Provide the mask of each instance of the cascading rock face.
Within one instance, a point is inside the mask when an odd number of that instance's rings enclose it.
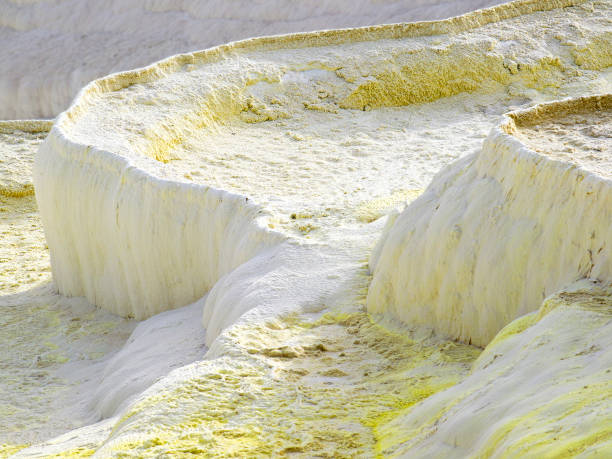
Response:
[[[71,108],[59,117],[38,154],[34,174],[38,202],[48,242],[55,281],[62,295],[85,296],[91,302],[119,314],[140,319],[195,301],[208,291],[218,279],[263,250],[281,242],[286,235],[305,236],[315,229],[343,240],[341,228],[346,222],[360,224],[374,193],[383,196],[407,196],[424,186],[423,173],[399,167],[420,161],[441,166],[478,145],[489,114],[482,112],[478,124],[467,120],[463,129],[473,130],[452,154],[423,158],[407,157],[399,141],[411,142],[410,133],[400,140],[402,110],[415,121],[421,113],[414,105],[475,91],[507,107],[511,91],[519,105],[526,95],[545,88],[559,87],[588,77],[592,87],[601,84],[596,68],[608,66],[612,57],[604,54],[583,69],[572,55],[556,56],[556,30],[564,30],[565,40],[585,41],[583,53],[591,53],[608,10],[606,5],[560,0],[547,2],[522,1],[439,22],[392,25],[247,40],[196,53],[174,56],[144,69],[113,75],[93,82],[82,90]],[[384,143],[393,147],[393,165],[380,169],[382,153],[359,138],[342,138],[337,133],[359,129],[375,140],[390,124],[395,135]],[[531,26],[523,20],[556,22],[557,28],[526,40]],[[244,131],[252,125],[261,130],[253,143],[239,145],[227,140]],[[295,145],[321,136],[329,124],[338,126],[325,134],[331,141],[305,149]],[[589,23],[588,30],[575,31],[574,22]],[[332,147],[342,157],[324,155]],[[286,129],[289,124],[302,128],[302,133]],[[252,152],[262,144],[261,158]],[[417,177],[406,187],[406,175]],[[319,126],[319,131],[308,132],[307,126]],[[363,173],[365,169],[380,170],[374,174]],[[250,148],[246,156],[238,148]]]
[[[54,279],[60,291],[68,296],[86,296],[92,303],[118,314],[142,319],[168,309],[187,304],[202,296],[221,276],[250,258],[260,249],[281,239],[262,227],[257,220],[261,210],[241,197],[208,187],[173,182],[155,177],[133,166],[125,158],[86,146],[62,143],[55,130],[40,151],[37,159],[35,177],[38,202],[50,251]]]
[[[452,165],[437,176],[423,195],[398,216],[374,252],[370,265],[374,274],[368,297],[368,311],[390,313],[407,323],[427,325],[451,337],[482,346],[486,345],[498,331],[515,318],[538,308],[544,298],[581,277],[612,282],[612,259],[610,253],[612,237],[612,183],[610,172],[612,153],[612,96],[606,95],[540,105],[528,110],[510,113],[503,124],[493,130],[485,142],[481,152]]]
[[[84,88],[68,111],[59,116],[35,160],[34,180],[57,288],[65,295],[84,295],[92,303],[127,317],[150,318],[137,325],[48,288],[48,294],[29,303],[18,295],[3,307],[1,340],[18,350],[0,363],[12,374],[2,381],[13,406],[25,405],[35,416],[17,411],[4,423],[19,430],[0,439],[0,455],[27,446],[15,443],[27,424],[32,444],[17,457],[91,455],[102,457],[216,456],[433,457],[493,456],[506,450],[540,456],[560,444],[559,454],[595,451],[608,440],[610,352],[610,260],[609,95],[611,90],[610,1],[522,0],[449,20],[261,38],[169,58],[145,68],[100,79]],[[39,388],[22,380],[41,375],[26,362],[46,365],[43,383],[56,380],[66,397],[50,392],[14,397],[12,387]],[[373,282],[366,261],[384,226],[384,234],[371,259]],[[415,202],[435,173],[454,161]],[[53,328],[52,341],[29,339]],[[366,310],[384,313],[380,324]],[[31,326],[22,334],[23,310]],[[385,215],[399,206],[406,210],[400,215]],[[466,343],[485,344],[495,336],[485,350]],[[47,441],[50,434],[76,429]],[[82,355],[91,348],[107,354]],[[552,100],[591,96],[552,104]],[[442,333],[467,342],[449,341]]]

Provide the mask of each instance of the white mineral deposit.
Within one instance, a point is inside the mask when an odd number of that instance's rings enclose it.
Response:
[[[197,50],[250,37],[297,32],[449,18],[479,8],[500,4],[503,0],[299,0],[108,0],[0,0],[0,67],[0,119],[47,117],[52,118],[67,108],[80,89],[91,80],[111,73],[140,67],[175,54]]]
[[[421,458],[506,457],[610,457],[612,453],[612,0],[422,1],[150,1],[0,1],[0,117],[56,119],[0,121],[0,457],[398,457]]]

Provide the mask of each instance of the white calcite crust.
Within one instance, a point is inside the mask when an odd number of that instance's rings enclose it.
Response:
[[[254,2],[250,0],[95,0],[0,0],[0,66],[4,69],[0,75],[0,119],[45,117],[52,118],[67,108],[80,89],[92,80],[114,72],[135,68],[178,53],[204,48],[251,37],[295,32],[445,18],[497,4],[504,0],[422,0],[406,2],[399,0],[336,0],[332,1],[310,0],[297,2],[290,0],[266,0]]]
[[[522,43],[520,57],[508,42],[523,39],[533,21],[556,21],[571,39],[576,19],[592,25],[581,37],[598,36],[607,5],[598,5],[595,13],[578,1],[557,0],[544,3],[525,1],[476,12],[444,21],[384,26],[246,40],[196,53],[174,56],[149,67],[96,80],[81,91],[71,108],[60,116],[38,154],[34,176],[38,201],[50,250],[55,282],[62,294],[80,296],[115,313],[141,319],[164,310],[186,305],[201,297],[223,275],[284,238],[264,216],[279,209],[266,203],[267,213],[248,198],[257,194],[259,182],[250,179],[251,189],[232,194],[217,186],[214,172],[193,177],[188,153],[177,148],[205,129],[216,129],[237,121],[248,124],[297,119],[303,112],[352,114],[382,107],[421,103],[480,89],[486,92],[505,91],[508,84],[517,94],[582,77],[597,78],[593,70],[579,68],[572,56],[555,57],[555,29]],[[322,207],[321,192],[311,200],[318,205],[305,211],[343,215],[342,206],[357,206],[366,199],[363,189],[352,187],[357,169],[351,166],[348,173],[337,174],[343,190],[329,208]],[[315,161],[301,170],[308,179],[329,171],[329,165]],[[294,178],[278,165],[270,169],[283,179],[271,182],[285,185]],[[386,169],[391,184],[401,176],[398,166]],[[282,210],[287,210],[292,197],[285,195]],[[508,67],[510,60],[522,69],[515,71]],[[295,185],[301,190],[309,190],[307,182]],[[611,57],[604,56],[598,65],[604,66]],[[579,5],[568,12],[559,6]],[[310,227],[304,224],[297,228],[306,233]],[[276,189],[264,188],[269,197]],[[331,226],[341,227],[330,217]],[[308,195],[300,198],[308,205]],[[199,161],[206,164],[206,154]]]
[[[590,335],[603,331],[596,344],[605,352],[605,317],[580,308],[559,316],[548,299],[542,311],[511,322],[514,316],[537,308],[544,296],[574,280],[571,275],[605,279],[610,273],[606,249],[586,259],[582,249],[609,241],[609,185],[592,156],[607,140],[583,142],[590,151],[577,150],[574,164],[550,151],[530,153],[518,138],[532,130],[534,112],[554,124],[560,107],[603,103],[607,97],[552,104],[540,103],[572,96],[610,92],[609,1],[522,1],[446,21],[386,26],[255,39],[170,58],[146,68],[109,76],[87,86],[57,122],[37,156],[34,179],[58,289],[64,295],[85,295],[89,301],[124,316],[151,317],[138,325],[88,305],[84,299],[56,295],[51,284],[45,291],[63,308],[59,326],[30,307],[34,320],[19,345],[27,359],[48,363],[48,378],[68,376],[57,401],[49,391],[39,399],[8,390],[7,400],[41,405],[7,419],[16,430],[0,439],[0,456],[22,448],[19,457],[92,455],[96,457],[234,456],[247,457],[371,457],[387,454],[460,456],[501,451],[507,443],[521,453],[542,452],[540,442],[515,442],[530,426],[527,402],[551,408],[535,417],[549,427],[558,409],[571,417],[554,427],[565,432],[560,454],[577,451],[572,396],[558,403],[544,394],[546,386],[576,392],[576,377],[597,380],[609,359],[595,352],[581,354],[579,369],[566,359],[589,349]],[[473,256],[482,255],[477,287],[498,303],[482,314],[455,302],[445,310],[424,310],[423,320],[402,324],[413,304],[398,309],[392,301],[434,285],[406,279],[401,271],[415,261],[435,275],[443,292],[454,299],[478,293],[456,289],[468,276],[443,276]],[[402,247],[409,238],[407,215],[440,220],[439,244],[423,230],[426,250],[412,260]],[[547,242],[552,254],[531,246],[530,229],[539,225],[549,233],[555,218],[577,250]],[[477,360],[481,348],[447,340],[439,314],[450,314],[466,342],[489,341],[497,329],[510,322]],[[584,281],[559,295],[593,295],[593,304],[609,301],[603,282]],[[601,392],[585,392],[581,402],[598,410],[584,425],[591,428],[608,410]],[[365,311],[370,280],[367,258],[386,221],[385,235],[372,258],[375,279],[370,292],[370,311],[383,312],[380,323]],[[438,169],[462,157],[438,176],[430,188],[401,215],[384,216],[418,195]],[[81,335],[66,344],[59,338],[74,334],[70,319],[81,307],[89,314]],[[61,356],[29,337],[49,329],[63,351]],[[16,314],[31,298],[35,291],[0,303]],[[7,373],[38,376],[11,355]],[[80,359],[79,346],[106,346],[104,354]],[[525,430],[506,436],[513,426],[503,409],[525,421]],[[605,428],[579,447],[586,451],[603,442]],[[530,391],[533,368],[550,367],[537,381],[537,395]],[[78,429],[29,449],[19,442],[43,441],[70,428]],[[587,202],[579,216],[577,200],[591,192],[600,194]],[[576,222],[604,231],[590,238]],[[530,296],[538,283],[546,284],[531,307]],[[22,420],[30,420],[28,438],[19,436]],[[501,120],[502,113],[541,104]],[[17,324],[0,338],[11,344]],[[603,230],[593,222],[595,211],[604,219]],[[480,391],[479,378],[487,381],[490,392]],[[465,432],[465,441],[454,441],[453,432]],[[452,266],[436,265],[447,253]],[[492,410],[477,404],[482,393]],[[543,201],[559,208],[539,210]],[[503,205],[488,212],[491,201]],[[413,423],[428,429],[411,431]],[[498,299],[511,294],[513,303]],[[522,188],[503,188],[517,182]]]
[[[612,410],[609,397],[612,384],[612,341],[612,287],[583,279],[568,286],[545,300],[538,310],[511,323],[500,332],[474,363],[470,375],[460,383],[428,399],[380,428],[382,449],[386,457],[608,457],[612,452],[612,442],[609,435]]]
[[[609,248],[612,243],[612,181],[576,164],[533,152],[512,133],[519,130],[515,123],[539,116],[544,112],[553,117],[555,112],[564,115],[571,110],[611,112],[612,96],[606,95],[564,102],[557,102],[510,114],[502,125],[492,131],[480,152],[451,165],[437,176],[424,194],[399,215],[376,249],[370,263],[373,277],[368,296],[369,312],[392,314],[406,323],[426,325],[452,338],[484,347],[509,321],[538,308],[543,299],[575,280],[586,277],[606,282],[612,281],[612,259]],[[600,156],[609,160],[612,150],[610,138],[606,136]]]

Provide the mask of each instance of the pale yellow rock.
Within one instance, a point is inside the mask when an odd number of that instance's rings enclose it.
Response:
[[[52,123],[48,121],[0,121],[0,296],[25,290],[50,279],[49,256],[41,221],[37,209],[31,175],[34,154],[39,144],[44,140]]]
[[[580,67],[571,54],[558,53],[557,35],[562,32],[567,40],[605,37],[609,2],[556,1],[544,2],[521,1],[439,22],[404,24],[246,40],[195,53],[175,56],[143,69],[113,75],[93,82],[83,89],[71,108],[60,116],[38,156],[35,179],[56,282],[61,293],[84,296],[97,305],[120,314],[141,318],[197,300],[222,276],[287,236],[347,240],[338,229],[355,216],[353,209],[371,198],[384,198],[401,189],[423,188],[432,173],[422,169],[439,167],[480,147],[480,139],[494,124],[494,117],[510,106],[609,86],[608,74]],[[446,103],[450,111],[430,129],[422,129],[420,114],[432,109],[439,114]],[[312,102],[334,105],[331,111],[311,110]],[[458,136],[455,146],[446,144],[446,128]],[[317,217],[308,222],[290,218],[294,213]],[[603,67],[610,57],[605,51],[601,55]],[[430,151],[437,138],[440,151]],[[418,143],[420,136],[433,141]]]
[[[612,354],[609,349],[612,302],[612,287],[589,281],[581,281],[546,299],[540,309],[509,324],[485,350],[474,364],[470,375],[461,383],[435,395],[379,429],[384,456],[391,457],[606,457],[610,451],[612,420],[611,390]]]
[[[492,128],[479,173],[464,179],[509,181],[539,183],[538,191],[551,189],[561,169],[599,183],[607,179],[567,162],[530,154],[519,160],[502,149],[520,142],[498,127],[504,112],[555,99],[610,91],[609,2],[522,1],[443,22],[387,26],[250,40],[169,59],[140,70],[106,77],[87,86],[58,121],[37,158],[35,180],[58,286],[64,294],[87,296],[91,302],[125,316],[152,317],[140,323],[126,342],[124,322],[109,313],[108,330],[95,332],[100,317],[91,318],[82,342],[122,346],[118,353],[94,362],[86,372],[97,387],[63,386],[91,404],[84,412],[107,419],[20,451],[16,457],[91,454],[101,457],[218,456],[371,456],[396,454],[460,456],[465,453],[502,454],[506,445],[519,454],[591,452],[606,445],[608,403],[594,368],[610,366],[607,357],[594,352],[579,354],[584,368],[574,368],[568,357],[589,349],[591,336],[607,347],[604,313],[554,306],[568,294],[608,298],[604,286],[575,286],[545,303],[541,313],[511,321],[517,314],[538,308],[512,290],[500,301],[499,286],[523,288],[512,274],[528,258],[525,250],[512,252],[508,269],[493,256],[482,269],[484,281],[474,289],[500,306],[463,318],[453,303],[448,318],[401,326],[397,320],[412,306],[396,308],[382,301],[378,324],[364,310],[369,281],[365,260],[386,219],[385,242],[397,238],[392,248],[403,247],[406,212],[435,206],[431,189],[412,202],[400,216],[394,213],[426,186],[436,169],[464,156],[431,185],[439,193],[457,170],[466,171]],[[544,259],[573,275],[571,263],[579,262],[578,274],[602,278],[609,271],[606,253],[592,263],[573,254],[585,245],[581,238],[574,249],[543,248],[527,263],[534,267],[533,286],[546,276],[550,294],[569,283],[547,264],[540,275],[536,269]],[[492,343],[478,360],[479,348],[442,339],[431,330],[450,323],[470,336]],[[600,225],[606,241],[607,194],[576,219],[573,214],[563,222]],[[426,272],[439,250],[451,248],[463,229],[452,227],[449,240],[432,238],[432,251],[411,260]],[[504,234],[480,223],[482,249],[496,254]],[[61,429],[60,402],[44,398],[39,411],[31,411],[39,430],[45,413],[55,408],[53,420]],[[460,196],[474,204],[472,222],[483,216],[481,203],[497,196],[490,189]],[[393,287],[401,298],[430,285],[411,275]],[[575,377],[592,380],[595,389],[555,400],[545,389],[579,391]],[[389,262],[379,249],[373,258],[391,278],[406,265]],[[525,430],[539,425],[565,433],[554,451],[555,436],[539,432],[532,440]],[[72,364],[74,354],[49,352],[49,368]],[[483,396],[493,404],[473,416],[485,377],[492,390]],[[535,393],[530,392],[532,369],[550,368]],[[436,436],[428,421],[443,411],[445,431]],[[369,294],[385,300],[385,283],[375,279]],[[525,191],[521,203],[549,196]],[[594,436],[576,431],[581,416]],[[585,411],[562,411],[576,399]],[[460,199],[448,204],[461,215]],[[541,225],[555,220],[543,211]],[[454,442],[453,433],[466,433],[463,440]],[[195,301],[188,307],[156,314]],[[571,417],[555,419],[559,410]]]
[[[20,197],[34,194],[32,180],[32,167],[34,160],[34,154],[38,146],[45,138],[52,125],[52,121],[36,120],[26,120],[22,121],[0,121],[0,196],[7,197]]]
[[[501,126],[492,130],[481,152],[453,165],[439,174],[422,196],[399,216],[380,242],[371,260],[373,278],[368,297],[368,311],[390,313],[407,323],[426,325],[449,337],[484,346],[510,321],[537,308],[542,299],[577,279],[588,277],[605,282],[612,282],[612,260],[609,249],[612,239],[612,183],[609,169],[612,158],[612,136],[607,128],[611,121],[612,96],[607,95],[546,104],[511,114]],[[538,127],[556,123],[563,126],[563,130],[535,135],[536,122]],[[540,155],[530,149],[534,144],[545,149]],[[570,155],[565,149],[570,143],[576,144]],[[587,127],[583,119],[593,120]]]

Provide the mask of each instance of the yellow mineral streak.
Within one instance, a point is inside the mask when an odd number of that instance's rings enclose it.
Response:
[[[32,182],[32,167],[34,160],[34,154],[39,144],[43,141],[51,127],[52,122],[43,120],[24,120],[22,121],[0,121],[0,196],[17,198],[34,194],[34,190]]]
[[[610,317],[612,313],[612,287],[606,287],[596,282],[582,281],[545,300],[539,310],[510,324],[501,331],[474,363],[470,376],[459,384],[441,393],[393,420],[381,429],[385,455],[392,456],[434,457],[449,454],[471,457],[573,457],[580,454],[594,455],[610,449],[612,418],[609,401],[612,389],[610,374],[610,354],[604,350],[609,339]],[[504,379],[515,382],[505,384]]]
[[[285,317],[263,326],[245,325],[231,328],[226,335],[233,343],[231,357],[198,363],[174,373],[172,382],[157,387],[131,407],[115,425],[114,431],[98,452],[104,456],[127,455],[153,457],[159,454],[197,454],[205,457],[270,456],[283,457],[289,455],[335,457],[373,456],[377,454],[377,427],[415,403],[459,381],[480,352],[478,348],[426,338],[408,337],[405,330],[394,334],[376,323],[364,313],[328,313],[314,322],[305,322],[296,316]],[[143,429],[143,419],[155,419],[160,422]]]
[[[46,136],[51,126],[51,121],[0,121],[0,296],[25,290],[50,279],[49,256],[41,221],[38,212],[31,177],[35,151]]]
[[[516,454],[538,456],[554,445],[558,454],[591,453],[609,445],[609,347],[609,292],[596,283],[560,292],[534,313],[512,321],[537,306],[520,304],[515,273],[530,253],[522,249],[485,260],[485,277],[508,258],[512,265],[493,282],[479,283],[488,305],[507,300],[510,304],[462,315],[457,295],[468,290],[445,286],[449,262],[431,277],[424,267],[441,259],[436,251],[455,247],[463,232],[470,238],[486,225],[467,230],[453,226],[433,241],[427,256],[416,257],[420,244],[405,252],[417,268],[407,276],[393,278],[403,267],[393,247],[384,264],[386,271],[369,289],[362,263],[385,214],[415,197],[436,168],[480,148],[483,136],[510,107],[610,89],[607,52],[610,2],[524,0],[448,20],[252,39],[164,60],[145,68],[99,79],[83,89],[70,109],[60,116],[36,159],[35,182],[58,286],[64,294],[85,295],[91,302],[125,316],[143,318],[202,298],[208,355],[197,362],[177,368],[120,408],[98,431],[76,431],[69,440],[23,451],[51,451],[60,456],[96,454],[100,457],[231,456],[365,457],[403,455],[422,457]],[[371,310],[406,319],[402,312],[416,304],[412,300],[389,312],[391,299],[430,286],[450,292],[437,318],[467,341],[473,332],[486,350],[442,339],[425,327],[406,328],[365,312],[366,293],[378,302]],[[108,334],[116,343],[125,339],[117,315],[102,322],[91,309],[78,345]],[[69,336],[74,331],[63,312],[46,306],[30,315]],[[48,339],[41,363],[51,368],[75,362],[63,346]],[[609,273],[603,254],[598,262],[576,256],[578,274],[568,271],[571,278]],[[477,198],[488,199],[499,190],[483,188],[460,196],[477,216],[486,215]],[[539,169],[521,166],[508,154],[498,179]],[[333,247],[337,262],[314,290],[307,282],[321,273]],[[426,190],[406,209],[431,209],[435,200]],[[492,157],[472,178],[490,179],[500,157]],[[497,254],[501,232],[489,231],[485,252]],[[502,134],[529,135],[530,126],[507,123]],[[435,328],[429,307],[415,322]],[[391,215],[384,230],[387,238],[403,216]],[[411,233],[400,228],[394,236],[401,243]],[[459,161],[458,169],[473,163],[474,154]],[[545,286],[557,292],[567,278]],[[517,287],[501,296],[499,285]],[[459,278],[459,285],[474,272],[467,269]],[[56,407],[46,397],[44,414]],[[358,279],[347,279],[345,262]],[[448,207],[460,212],[455,195]],[[385,259],[378,248],[373,260]],[[304,255],[305,262],[287,254]]]
[[[4,459],[9,457],[20,450],[27,447],[29,445],[17,445],[2,443],[4,444],[0,444],[0,459]]]

